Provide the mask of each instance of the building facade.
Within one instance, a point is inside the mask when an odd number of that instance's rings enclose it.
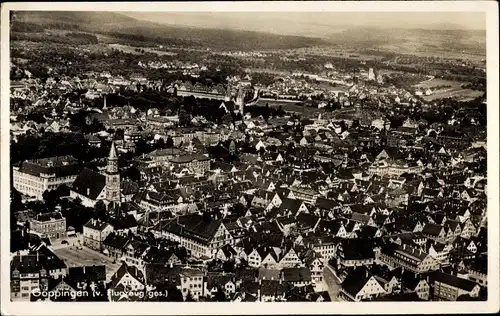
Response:
[[[13,182],[14,188],[23,194],[34,197],[38,199],[42,199],[43,191],[55,189],[62,184],[71,185],[76,178],[80,170],[80,165],[78,160],[71,156],[57,156],[57,157],[29,160],[23,162],[18,165],[13,167]]]
[[[113,231],[113,227],[107,223],[101,220],[91,219],[83,227],[83,244],[87,247],[97,251],[103,250],[103,243],[107,236]]]
[[[51,213],[39,214],[30,220],[30,230],[39,234],[42,238],[47,237],[51,239],[61,239],[66,238],[66,220],[64,216],[59,212],[53,212]]]

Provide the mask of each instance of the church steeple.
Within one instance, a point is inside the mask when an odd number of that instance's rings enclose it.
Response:
[[[106,178],[106,188],[105,186],[106,194],[106,198],[107,202],[115,202],[119,203],[121,199],[120,196],[120,190],[121,186],[120,181],[120,176],[118,170],[118,156],[115,144],[116,143],[112,142],[110,150],[107,161]]]
[[[107,161],[107,172],[110,173],[117,173],[118,171],[118,157],[115,144],[114,141],[111,144],[111,146]]]

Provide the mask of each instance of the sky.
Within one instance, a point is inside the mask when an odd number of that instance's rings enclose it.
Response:
[[[286,35],[326,36],[348,28],[364,26],[369,27],[443,29],[486,30],[484,13],[464,12],[309,12],[305,13],[293,12],[257,12],[253,13],[241,12],[131,12],[119,12],[137,19],[165,24],[194,27],[232,29],[267,32]]]

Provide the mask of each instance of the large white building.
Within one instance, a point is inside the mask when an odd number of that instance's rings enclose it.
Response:
[[[71,156],[57,156],[57,157],[29,160],[22,162],[13,168],[13,187],[21,193],[38,199],[42,199],[43,192],[47,190],[52,190],[63,184],[70,185],[74,182],[80,170],[80,165],[78,160]]]

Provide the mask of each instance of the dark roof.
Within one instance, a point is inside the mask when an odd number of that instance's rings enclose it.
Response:
[[[95,219],[91,218],[84,226],[92,229],[101,231],[105,229],[109,224],[107,222],[97,219]]]
[[[59,220],[63,218],[62,214],[59,212],[51,212],[49,213],[42,213],[37,215],[34,219],[38,221],[43,222],[54,220]]]
[[[38,176],[42,173],[49,174],[54,174],[58,177],[63,177],[75,175],[77,174],[81,167],[79,161],[75,158],[71,156],[57,156],[53,157],[40,159],[28,160],[20,163],[20,172],[26,173],[34,176]]]
[[[316,203],[317,207],[323,209],[330,210],[334,208],[338,205],[338,202],[334,200],[328,199],[322,197],[318,197],[316,201]]]
[[[142,272],[135,266],[131,265],[127,265],[124,261],[122,264],[112,277],[111,280],[110,286],[111,288],[115,288],[118,284],[119,282],[126,273],[128,273],[137,280],[142,283],[144,283],[144,276]]]
[[[375,256],[373,250],[373,242],[368,239],[349,239],[341,241],[341,249],[338,250],[342,252],[342,257],[346,260],[358,260],[373,259]]]
[[[114,230],[128,229],[131,228],[139,226],[134,216],[130,214],[126,215],[119,218],[114,218],[110,219],[109,223],[112,227],[113,225]]]
[[[431,279],[436,282],[436,281],[442,283],[467,291],[471,291],[478,284],[472,281],[455,276],[450,274],[444,273],[440,271],[435,271],[435,272],[431,274]]]
[[[44,245],[43,244],[34,252],[38,251],[40,257],[40,261],[45,268],[49,270],[60,269],[64,269],[67,267],[65,262],[61,259],[50,249]]]
[[[423,228],[422,233],[428,235],[434,236],[438,236],[444,227],[440,225],[436,225],[431,223],[426,223],[426,224]]]
[[[258,270],[254,269],[246,268],[242,269],[236,269],[235,274],[236,278],[245,281],[254,281],[258,276]]]
[[[157,248],[159,247],[150,247],[144,256],[144,261],[160,264],[166,264],[171,257],[175,255],[173,251]]]
[[[65,269],[66,265],[64,261],[58,257],[48,248],[43,245],[38,248],[39,249],[33,251],[28,255],[18,256],[14,256],[11,261],[11,270],[17,269],[22,273],[30,273],[39,271],[42,269],[50,270],[61,269]]]
[[[104,245],[110,247],[117,249],[124,249],[127,244],[128,244],[129,240],[129,239],[121,235],[113,233],[110,233],[103,242]]]
[[[344,280],[341,285],[343,290],[355,297],[359,292],[365,285],[370,278],[367,268],[361,267],[355,269],[350,272]]]
[[[275,280],[262,280],[261,283],[260,289],[261,291],[261,295],[276,296],[284,296],[289,288],[289,284],[286,282],[282,282]]]
[[[12,258],[11,263],[11,269],[12,271],[17,269],[20,273],[31,273],[40,271],[40,269],[44,268],[41,261],[40,262],[41,257],[36,255],[30,254],[32,255],[15,256]]]
[[[280,207],[281,210],[289,210],[295,212],[299,209],[303,202],[302,200],[299,200],[287,198],[283,198]]]
[[[310,282],[311,280],[311,273],[308,267],[298,267],[296,268],[285,268],[282,270],[283,280],[289,282]]]
[[[132,181],[127,180],[125,181],[121,181],[120,185],[121,187],[122,194],[126,195],[135,194],[139,191],[139,185],[136,183]]]
[[[298,214],[297,219],[296,219],[298,224],[299,224],[303,227],[309,228],[313,228],[317,224],[320,219],[320,218],[314,215],[302,212]]]
[[[224,286],[229,282],[233,282],[233,278],[234,276],[233,274],[219,273],[209,273],[205,276],[204,280],[207,284],[207,288],[209,292],[210,291],[214,288],[220,288],[224,289]]]
[[[11,243],[10,249],[11,253],[18,252],[16,251],[24,250],[28,249],[28,246],[39,245],[41,242],[40,236],[32,233],[24,232],[21,230],[11,230],[10,237],[10,245]]]
[[[413,292],[409,292],[411,293],[405,293],[391,294],[378,297],[373,300],[376,301],[401,301],[405,302],[420,301],[424,301],[419,297],[417,293]]]
[[[106,281],[106,266],[101,265],[99,266],[86,266],[72,267],[68,268],[68,277],[77,282],[84,281],[89,281],[102,282]]]
[[[73,191],[92,200],[98,199],[97,198],[104,188],[106,184],[106,178],[105,176],[90,169],[84,168],[77,177],[73,183],[72,188]]]
[[[476,271],[480,273],[487,274],[488,270],[488,263],[487,256],[480,256],[474,260],[469,268],[471,270]]]
[[[202,215],[194,214],[179,216],[168,224],[165,229],[169,231],[196,239],[200,239],[200,241],[206,242],[212,239],[222,223],[221,219],[216,220],[212,218],[204,217]]]
[[[145,267],[146,276],[148,284],[159,284],[163,283],[168,280],[175,280],[182,270],[182,266],[175,266],[171,267],[156,263],[148,263]]]
[[[323,298],[325,302],[327,302],[331,301],[331,298],[328,292],[329,291],[319,291],[321,292],[316,292],[310,293],[309,298],[309,300],[313,301],[317,301],[318,298],[321,297]]]

